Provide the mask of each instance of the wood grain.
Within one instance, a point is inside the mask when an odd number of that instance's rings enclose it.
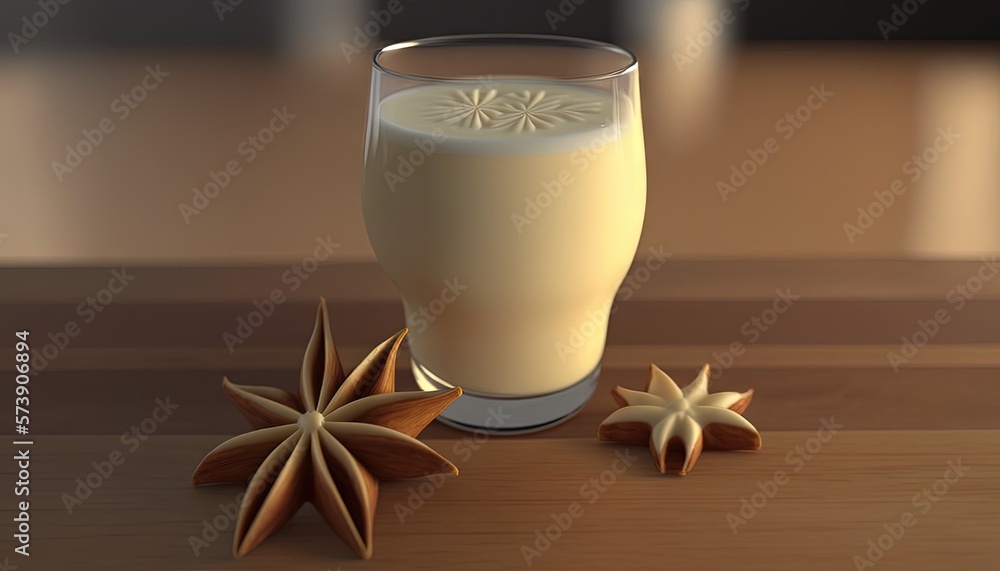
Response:
[[[946,311],[947,320],[932,338],[935,344],[1000,343],[1000,300],[972,300],[959,311],[942,299],[919,301],[798,301],[776,319],[771,313],[766,324],[760,317],[773,306],[771,301],[736,300],[632,301],[617,305],[608,332],[609,345],[700,345],[755,341],[762,344],[895,344],[919,331],[919,322],[933,321],[936,311]],[[0,305],[0,329],[12,331],[23,327],[35,332],[42,343],[52,343],[48,335],[62,335],[71,320],[81,331],[67,343],[70,349],[109,348],[158,348],[178,349],[201,348],[215,351],[217,357],[258,348],[304,347],[310,329],[301,325],[310,323],[318,297],[310,302],[281,305],[253,330],[248,338],[246,332],[236,341],[239,324],[256,310],[251,303],[161,304],[112,304],[88,321],[71,305]],[[400,301],[330,303],[333,332],[338,345],[375,345],[406,325]]]
[[[902,368],[898,374],[887,368],[752,368],[738,367],[727,371],[711,383],[711,391],[755,389],[755,399],[745,415],[761,430],[800,430],[814,428],[821,418],[834,417],[852,429],[1000,429],[1000,418],[995,411],[995,396],[1000,390],[1000,370],[993,368]],[[98,434],[119,435],[148,416],[157,399],[168,398],[180,407],[169,420],[158,427],[158,434],[239,433],[248,426],[221,389],[221,371],[96,371],[86,372],[47,373],[32,384],[33,430],[35,434]],[[644,366],[603,371],[594,397],[574,419],[530,438],[593,437],[600,422],[616,408],[609,392],[616,385],[639,389],[648,378]],[[276,386],[296,391],[297,369],[228,372],[230,380],[242,384]],[[693,378],[700,363],[659,362],[682,385]],[[453,436],[461,433],[435,422],[424,433],[430,436]],[[399,390],[417,390],[408,370],[400,370],[397,381]],[[9,434],[12,428],[5,424],[0,431]]]
[[[192,489],[189,475],[201,456],[224,438],[220,436],[152,437],[131,452],[115,437],[39,436],[32,451],[32,560],[10,559],[24,569],[265,570],[294,569],[527,569],[521,549],[576,502],[583,511],[550,547],[531,560],[531,569],[677,569],[770,571],[854,569],[853,556],[865,554],[868,539],[876,540],[907,511],[917,520],[876,565],[878,570],[987,570],[1000,566],[995,540],[1000,531],[1000,455],[997,448],[1000,431],[852,431],[844,429],[816,450],[815,431],[763,433],[764,449],[756,453],[705,452],[692,474],[683,478],[656,475],[646,448],[600,443],[593,439],[487,439],[476,445],[471,439],[433,439],[426,442],[458,465],[461,475],[435,483],[420,481],[384,484],[376,516],[375,556],[370,562],[357,561],[310,507],[304,508],[287,526],[242,561],[231,560],[232,526],[220,507],[236,501],[239,485]],[[69,515],[61,498],[114,450],[122,450],[125,460]],[[789,478],[761,507],[733,532],[726,514],[739,515],[741,502],[772,482],[779,469]],[[954,484],[938,484],[937,502],[915,503],[913,497],[942,479],[950,461],[972,468]],[[195,556],[188,538],[201,536],[207,523],[217,518],[223,531]],[[794,460],[796,447],[810,445],[814,453],[808,461]],[[0,464],[4,485],[13,481],[10,461]],[[615,461],[618,453],[636,458],[629,468]],[[603,492],[589,482],[604,477]]]
[[[46,372],[92,373],[131,371],[143,375],[153,372],[217,371],[222,374],[249,371],[296,369],[302,362],[302,349],[297,347],[255,347],[230,353],[224,349],[181,347],[177,348],[67,348],[45,367]],[[883,368],[893,374],[887,353],[900,353],[900,344],[843,345],[771,344],[744,345],[742,354],[732,360],[740,368],[762,369],[767,368]],[[614,345],[606,347],[602,363],[604,369],[641,368],[651,362],[674,366],[695,368],[707,362],[715,366],[723,360],[731,345],[690,345],[686,344],[654,345]],[[1000,343],[927,345],[899,368],[1000,368]],[[372,346],[338,345],[338,351],[344,363],[357,363],[371,350]],[[396,366],[399,371],[410,370],[408,349],[402,348]],[[13,360],[13,350],[0,351],[0,359]]]

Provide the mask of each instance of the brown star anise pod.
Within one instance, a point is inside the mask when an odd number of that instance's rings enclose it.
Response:
[[[456,466],[413,437],[461,394],[461,390],[394,392],[395,359],[406,329],[377,346],[346,378],[330,333],[325,300],[321,299],[314,330],[302,363],[299,397],[274,387],[240,386],[223,379],[223,388],[256,430],[233,438],[219,445],[204,458],[193,475],[193,485],[250,482],[242,501],[235,528],[233,551],[235,558],[247,554],[288,521],[305,502],[312,502],[328,524],[358,555],[366,559],[372,556],[373,522],[380,480],[396,480],[440,473],[458,474]]]
[[[709,365],[703,367],[695,380],[682,389],[662,370],[651,364],[649,377],[645,391],[635,391],[618,386],[611,392],[619,408],[602,422],[598,430],[598,439],[633,445],[648,444],[657,469],[662,474],[670,470],[684,476],[693,468],[703,450],[759,450],[762,445],[760,434],[741,414],[749,405],[753,395],[752,389],[743,393],[732,392],[708,393]]]

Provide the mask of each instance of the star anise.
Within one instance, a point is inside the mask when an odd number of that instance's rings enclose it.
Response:
[[[620,408],[599,425],[598,439],[629,444],[648,444],[658,471],[677,470],[679,475],[686,475],[693,467],[703,450],[759,450],[762,444],[759,433],[741,414],[749,406],[753,393],[752,389],[744,393],[728,392],[709,394],[707,388],[710,368],[705,364],[695,380],[681,390],[673,380],[655,365],[650,365],[650,375],[645,392],[630,390],[619,386],[612,390],[613,397]],[[679,458],[667,454],[670,450],[680,452]]]
[[[372,555],[373,522],[380,480],[396,480],[440,473],[458,474],[456,466],[413,437],[461,394],[461,390],[394,392],[395,360],[405,329],[380,344],[346,377],[332,340],[325,301],[321,299],[313,332],[303,359],[298,397],[278,388],[236,385],[224,378],[223,389],[256,430],[230,439],[211,451],[202,461],[193,475],[193,485],[249,482],[237,519],[233,544],[233,556],[240,557],[251,551],[290,519],[305,502],[313,503],[326,522],[360,556],[367,559]]]

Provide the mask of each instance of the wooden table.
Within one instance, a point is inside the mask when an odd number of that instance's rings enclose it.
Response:
[[[117,437],[45,436],[35,441],[31,562],[12,560],[24,569],[249,569],[517,569],[527,567],[542,569],[852,569],[854,555],[865,557],[868,546],[909,511],[916,521],[876,565],[878,569],[996,569],[1000,558],[995,549],[1000,509],[1000,470],[996,448],[1000,431],[866,431],[843,429],[806,461],[794,451],[816,438],[816,431],[765,432],[762,453],[705,453],[689,477],[660,476],[653,468],[646,449],[598,443],[594,438],[482,438],[475,449],[461,439],[431,439],[426,442],[453,460],[462,471],[457,478],[384,484],[376,518],[375,556],[361,562],[336,538],[310,505],[291,522],[242,561],[231,558],[232,521],[220,505],[232,504],[241,487],[190,488],[188,477],[203,453],[224,439],[220,436],[154,436],[133,452],[69,515],[60,496],[74,493],[74,478],[84,478],[114,450],[126,450]],[[969,468],[954,484],[940,484],[950,462]],[[568,514],[573,503],[583,508],[576,519]],[[932,499],[913,499],[927,489]],[[555,540],[538,540],[546,529]],[[619,454],[633,464],[614,463]],[[555,531],[556,519],[568,529]]]
[[[370,561],[358,561],[308,506],[282,530],[241,561],[231,559],[231,507],[241,487],[191,488],[190,473],[207,450],[247,427],[217,386],[224,373],[237,382],[292,387],[319,293],[330,299],[335,335],[346,365],[354,364],[370,346],[402,324],[392,287],[373,264],[325,266],[232,355],[220,335],[276,282],[282,268],[136,268],[137,280],[32,381],[31,559],[13,555],[10,539],[2,556],[19,569],[209,570],[214,569],[574,569],[825,570],[856,569],[875,541],[885,552],[872,569],[977,571],[1000,568],[1000,418],[993,408],[1000,390],[1000,280],[989,283],[911,362],[894,372],[885,357],[941,306],[948,289],[975,273],[979,263],[845,262],[677,262],[673,262],[615,314],[600,389],[580,415],[551,431],[519,437],[473,436],[434,423],[420,437],[461,468],[457,478],[384,484],[376,516],[375,555]],[[705,452],[689,477],[656,475],[647,449],[597,442],[596,425],[615,407],[607,391],[616,384],[639,387],[652,360],[682,382],[741,336],[740,324],[770,305],[775,288],[789,286],[803,297],[715,382],[712,390],[756,389],[747,417],[763,431],[764,450],[756,453]],[[4,332],[30,326],[37,344],[73,316],[76,305],[107,276],[108,269],[21,269],[0,269],[0,325]],[[159,398],[179,407],[138,447],[119,436],[151,415]],[[92,492],[68,513],[65,499],[117,450],[122,460],[108,476],[91,476]],[[14,489],[14,462],[0,461],[3,487]],[[413,384],[402,358],[397,376],[403,389]],[[825,424],[842,425],[834,435],[816,434]],[[3,504],[5,518],[13,517],[13,495]]]

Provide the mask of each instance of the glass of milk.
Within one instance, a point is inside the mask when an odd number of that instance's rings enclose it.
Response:
[[[516,35],[443,36],[397,44],[377,51],[374,60],[366,139],[363,209],[368,236],[379,261],[402,295],[414,376],[425,391],[460,386],[465,393],[440,416],[444,422],[465,429],[513,433],[540,430],[566,420],[582,408],[596,388],[613,299],[633,260],[643,225],[647,189],[637,61],[633,53],[613,45],[574,38]]]

